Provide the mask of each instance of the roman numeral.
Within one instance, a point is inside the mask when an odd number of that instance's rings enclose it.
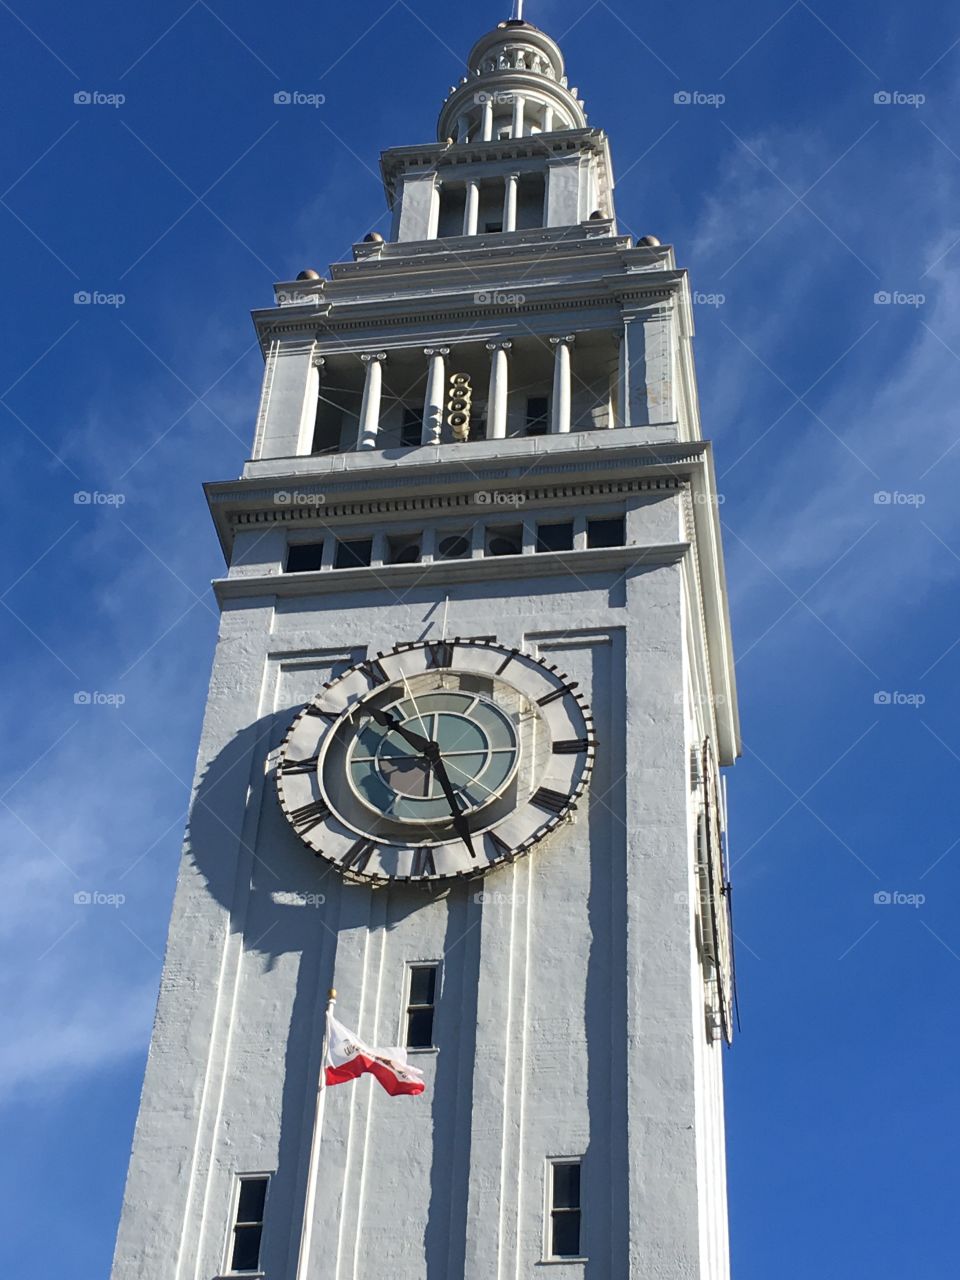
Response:
[[[305,707],[304,711],[306,715],[326,720],[329,724],[335,722],[339,717],[340,713],[328,710],[311,703]]]
[[[510,845],[494,832],[488,832],[487,837],[492,845],[496,859],[509,859],[514,857],[514,851]]]
[[[364,871],[376,847],[373,843],[360,839],[343,855],[340,864],[342,869],[360,872]]]
[[[390,682],[390,676],[378,659],[371,659],[361,664],[361,669],[374,686],[385,683]]]
[[[291,812],[289,816],[292,824],[297,832],[302,835],[307,833],[320,824],[332,813],[325,801],[321,799],[301,807]]]
[[[537,705],[542,706],[546,706],[562,698],[568,694],[573,692],[578,686],[578,682],[573,682],[564,685],[539,699]]]
[[[436,869],[433,849],[422,849],[415,850],[411,875],[419,877],[436,875]]]
[[[553,743],[553,753],[559,755],[573,755],[585,753],[589,750],[590,742],[588,739],[573,739],[569,740],[559,740]]]
[[[309,774],[316,771],[318,764],[318,756],[314,756],[309,758],[295,761],[286,759],[282,762],[281,771],[283,775]]]
[[[541,787],[531,798],[531,803],[540,808],[555,815],[559,815],[566,809],[570,802],[570,796],[547,787]]]
[[[501,665],[498,669],[496,674],[500,675],[506,670],[509,665],[513,662],[519,651],[515,649],[509,654],[507,656]]]
[[[426,651],[429,668],[448,668],[452,666],[454,654],[454,645],[446,641],[426,643]]]

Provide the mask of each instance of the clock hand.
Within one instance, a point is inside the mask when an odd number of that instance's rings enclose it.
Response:
[[[378,709],[371,709],[369,713],[376,722],[384,727],[396,732],[420,753],[429,758],[438,749],[436,744],[425,738],[405,728],[398,718],[385,711]]]
[[[471,831],[452,786],[444,763],[438,751],[430,758],[451,810],[454,822],[454,828],[458,836],[462,839],[472,858],[476,859],[477,855],[473,845]]]

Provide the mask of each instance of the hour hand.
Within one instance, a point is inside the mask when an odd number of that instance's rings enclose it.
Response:
[[[460,805],[451,783],[443,760],[438,756],[433,762],[435,772],[453,814],[454,829],[467,848],[472,858],[476,859],[477,855],[472,842],[472,836],[469,825]]]
[[[433,754],[436,749],[436,744],[422,736],[406,728],[397,717],[386,711],[374,708],[370,710],[369,715],[379,724],[397,733],[420,753],[428,756]]]

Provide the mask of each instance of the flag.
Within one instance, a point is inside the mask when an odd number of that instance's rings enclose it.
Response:
[[[327,1063],[325,1073],[326,1086],[330,1086],[351,1081],[366,1073],[373,1074],[385,1090],[392,1096],[422,1094],[425,1089],[420,1069],[408,1065],[406,1051],[401,1048],[375,1049],[367,1045],[327,1012]]]

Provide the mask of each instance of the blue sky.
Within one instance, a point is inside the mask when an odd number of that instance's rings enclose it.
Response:
[[[697,348],[705,433],[716,442],[746,751],[729,781],[743,1035],[727,1061],[733,1263],[736,1279],[939,1276],[954,1270],[958,934],[956,921],[960,520],[960,20],[942,3],[707,2],[670,6],[530,0],[527,15],[561,39],[592,119],[611,133],[621,227],[674,243],[697,291]],[[6,513],[0,632],[9,675],[0,782],[4,891],[0,899],[0,1090],[6,1271],[35,1279],[108,1273],[217,621],[208,583],[222,568],[200,482],[237,474],[251,442],[261,368],[247,312],[270,302],[272,282],[340,258],[384,217],[378,150],[432,138],[437,111],[474,38],[507,14],[500,5],[376,0],[371,6],[231,3],[0,3],[4,72],[0,213],[9,331],[0,353]],[[324,93],[322,108],[275,106],[274,92]],[[126,100],[74,103],[79,92]],[[78,892],[113,900],[76,905]]]

